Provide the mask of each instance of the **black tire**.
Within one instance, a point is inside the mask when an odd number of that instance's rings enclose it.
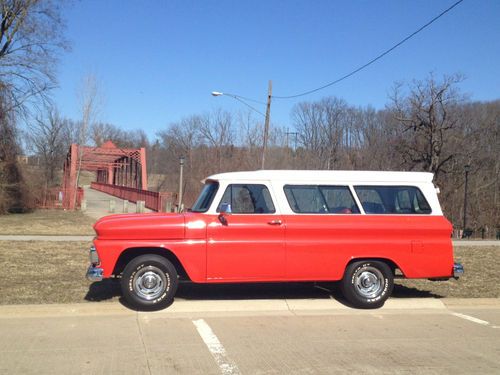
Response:
[[[130,306],[138,310],[147,311],[159,310],[164,308],[171,304],[177,290],[178,284],[178,274],[173,264],[166,259],[158,255],[143,255],[133,259],[127,264],[122,275],[121,286],[123,296]]]
[[[390,267],[385,262],[370,260],[354,262],[348,265],[345,271],[343,279],[341,281],[341,289],[344,296],[354,307],[368,309],[381,307],[385,302],[392,292],[394,284],[394,276]]]

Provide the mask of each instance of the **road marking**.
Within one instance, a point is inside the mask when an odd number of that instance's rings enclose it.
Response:
[[[202,319],[197,320],[192,320],[193,323],[196,327],[199,334],[211,353],[220,369],[224,375],[236,375],[241,374],[239,369],[235,363],[229,358],[225,349],[221,343],[208,324]]]
[[[478,324],[485,325],[489,325],[489,322],[483,320],[467,315],[459,313],[452,313],[452,315]]]

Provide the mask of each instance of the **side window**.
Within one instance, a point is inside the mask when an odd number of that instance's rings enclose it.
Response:
[[[360,213],[359,209],[356,204],[347,186],[327,186],[305,185],[286,185],[284,188],[285,195],[292,210],[297,213],[336,213],[341,214]]]
[[[346,186],[320,186],[319,188],[322,193],[324,197],[330,213],[360,213],[360,211],[356,204],[352,195],[348,187]]]
[[[379,214],[386,213],[386,208],[385,210],[384,204],[380,195],[376,187],[359,187],[354,187],[356,192],[365,212],[366,213],[375,214]]]
[[[284,188],[285,195],[292,210],[297,213],[324,213],[329,211],[324,200],[317,186],[294,186],[286,185]]]
[[[227,187],[217,209],[218,213],[222,204],[227,203],[231,204],[232,213],[236,214],[251,213],[261,214],[266,213],[275,213],[275,208],[268,189],[265,185],[257,184],[232,184]]]
[[[416,187],[410,186],[356,186],[355,191],[359,198],[364,209],[367,214],[431,214],[431,208],[420,190]]]

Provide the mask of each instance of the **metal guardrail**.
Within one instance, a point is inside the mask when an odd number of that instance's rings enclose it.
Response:
[[[168,207],[173,207],[173,204],[176,198],[176,194],[169,192],[155,192],[151,191],[115,185],[101,183],[95,182],[91,182],[91,188],[117,197],[126,200],[136,203],[138,201],[145,201],[145,207],[158,212],[163,212],[168,211]]]

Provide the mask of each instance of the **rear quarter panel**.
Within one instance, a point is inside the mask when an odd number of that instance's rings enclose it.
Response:
[[[287,278],[295,280],[338,280],[342,278],[346,266],[352,259],[379,258],[392,260],[407,278],[451,277],[453,263],[453,252],[451,242],[451,225],[443,216],[391,215],[287,215],[285,219],[286,225],[287,263]]]

